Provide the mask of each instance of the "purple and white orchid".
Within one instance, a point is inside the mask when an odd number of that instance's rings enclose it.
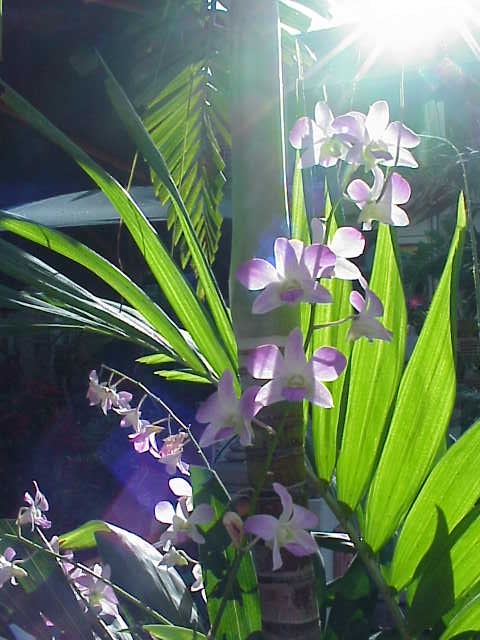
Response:
[[[365,298],[357,291],[352,291],[350,295],[350,302],[358,313],[353,319],[348,334],[348,339],[355,340],[365,336],[370,341],[377,339],[390,342],[392,338],[392,333],[383,326],[378,319],[383,315],[383,304],[373,291],[370,290],[366,281],[363,278],[360,282],[365,291]]]
[[[279,237],[274,243],[275,266],[266,260],[259,258],[252,259],[243,264],[237,271],[237,278],[248,290],[263,290],[253,303],[252,314],[263,314],[273,310],[285,304],[295,304],[299,302],[320,303],[328,303],[332,300],[331,295],[326,288],[320,285],[316,280],[323,275],[331,275],[326,270],[335,264],[335,256],[327,246],[317,244],[306,246],[300,241]]]
[[[171,525],[161,536],[157,546],[158,546],[168,551],[172,545],[178,546],[191,540],[199,544],[205,543],[205,539],[198,529],[198,525],[204,525],[210,523],[214,516],[214,512],[211,506],[207,504],[199,504],[190,515],[186,498],[180,498],[175,509],[171,503],[167,501],[161,501],[156,504],[155,509],[155,518],[160,522]]]
[[[310,555],[318,551],[317,545],[308,530],[316,526],[319,518],[311,511],[294,503],[290,494],[286,488],[279,483],[275,482],[272,487],[280,498],[282,506],[282,511],[278,519],[268,514],[251,515],[245,522],[243,528],[244,532],[257,536],[264,540],[267,546],[272,549],[273,557],[273,570],[279,569],[283,563],[280,550],[284,548],[292,554],[299,557]]]
[[[233,384],[233,373],[226,369],[219,381],[217,391],[204,401],[197,411],[196,420],[201,423],[207,423],[207,426],[202,434],[199,442],[200,446],[205,447],[209,446],[216,442],[227,439],[235,435],[239,436],[240,441],[243,446],[248,446],[252,444],[253,434],[251,423],[253,418],[262,408],[262,404],[257,402],[255,398],[259,388],[258,386],[248,387],[239,399]]]
[[[17,519],[17,525],[20,526],[28,524],[33,532],[35,526],[46,529],[50,528],[52,523],[45,517],[44,512],[49,511],[49,504],[44,494],[39,489],[37,482],[33,480],[33,484],[35,488],[35,497],[33,498],[29,492],[25,492],[24,497],[25,502],[30,506],[26,507],[21,507]]]
[[[89,385],[86,396],[91,406],[99,405],[105,415],[112,407],[125,408],[130,408],[129,404],[132,399],[132,394],[124,391],[117,392],[114,385],[110,386],[104,382],[100,383],[96,370],[92,370],[89,375]]]
[[[398,121],[389,123],[389,107],[387,101],[381,100],[371,104],[367,115],[354,111],[338,117],[332,122],[332,127],[336,132],[339,139],[351,146],[345,157],[345,161],[356,166],[364,165],[367,170],[373,169],[376,165],[418,167],[418,164],[409,149],[417,146],[420,142],[419,137],[410,129]]]
[[[95,564],[93,568],[94,575],[79,570],[70,574],[80,594],[100,618],[114,618],[118,616],[118,600],[111,586],[104,581],[110,580],[111,572],[109,565]]]
[[[359,178],[354,180],[347,186],[347,194],[360,209],[359,222],[363,222],[363,230],[370,230],[372,226],[371,222],[375,220],[394,226],[405,226],[409,224],[409,218],[405,210],[398,205],[407,203],[411,194],[410,184],[400,174],[393,172],[386,181],[381,168],[373,167],[374,180],[372,187]]]
[[[178,432],[180,433],[170,435],[163,440],[162,446],[159,450],[155,448],[150,448],[150,454],[158,460],[161,464],[165,464],[168,475],[173,475],[178,470],[185,475],[189,475],[189,465],[181,459],[185,445],[189,438],[185,432]]]
[[[327,246],[335,255],[336,260],[334,266],[333,277],[344,280],[355,280],[362,277],[359,268],[349,259],[360,256],[363,252],[365,248],[365,238],[361,232],[352,227],[341,227],[336,231],[332,240]],[[312,218],[311,223],[312,244],[322,244],[325,237],[325,223],[319,218]]]
[[[156,435],[164,429],[158,425],[152,425],[146,420],[140,419],[135,432],[128,434],[128,438],[132,441],[134,448],[137,453],[142,453],[151,452],[156,458],[159,454],[158,447],[156,440]]]
[[[26,577],[27,573],[23,568],[18,565],[19,561],[14,560],[16,553],[14,549],[8,546],[1,555],[0,553],[0,589],[9,580],[14,586],[16,583],[16,578]]]
[[[346,367],[346,359],[340,351],[331,347],[322,347],[316,350],[310,360],[307,361],[303,346],[303,337],[300,329],[296,328],[288,335],[283,354],[278,346],[273,344],[262,345],[253,350],[247,358],[246,364],[249,371],[255,378],[271,380],[262,387],[255,398],[265,406],[282,401],[299,402],[305,399],[321,407],[328,408],[333,407],[333,398],[323,382],[336,380]]]
[[[300,160],[300,168],[308,168],[317,165],[327,167],[334,166],[340,158],[344,157],[347,150],[346,145],[335,136],[336,131],[332,125],[334,117],[327,103],[319,101],[315,107],[315,121],[307,117],[302,117],[297,120],[289,134],[289,141],[295,149],[303,150]]]

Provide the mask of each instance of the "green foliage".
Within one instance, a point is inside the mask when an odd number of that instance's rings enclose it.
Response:
[[[169,627],[158,625],[144,625],[143,629],[149,633],[152,638],[160,640],[207,640],[208,637],[197,631],[188,628],[176,627]]]

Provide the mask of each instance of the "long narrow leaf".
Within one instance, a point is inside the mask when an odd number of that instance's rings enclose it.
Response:
[[[439,640],[449,640],[453,638],[476,638],[479,630],[480,630],[480,595],[479,595],[468,603],[455,617],[444,632],[440,637]]]
[[[236,345],[230,318],[217,283],[203,252],[188,212],[177,187],[159,150],[152,140],[128,98],[111,73],[108,67],[104,64],[107,77],[105,84],[112,103],[123,123],[151,168],[169,191],[176,208],[176,213],[203,290],[213,318],[234,366],[237,366]]]
[[[231,367],[231,361],[218,339],[214,329],[203,307],[198,301],[183,274],[172,259],[160,240],[156,232],[127,191],[84,152],[31,105],[2,81],[3,91],[0,95],[0,100],[38,131],[69,154],[96,183],[110,200],[120,214],[156,279],[181,322],[190,334],[207,361],[218,376],[226,369]],[[190,354],[189,359],[195,361],[194,369],[204,369],[195,356]],[[41,244],[46,244],[35,234]],[[154,313],[158,317],[158,307]],[[147,305],[142,298],[143,307]]]
[[[389,225],[381,225],[378,234],[374,263],[370,286],[382,301],[385,309],[382,321],[393,333],[392,342],[379,341],[369,342],[365,339],[357,340],[352,352],[348,397],[342,443],[337,465],[337,488],[339,500],[354,510],[361,499],[368,485],[378,457],[392,401],[396,393],[404,363],[406,328],[406,308],[398,262]]]
[[[365,539],[374,551],[378,551],[393,534],[410,507],[431,468],[445,434],[453,407],[456,388],[455,365],[456,287],[466,221],[463,195],[458,204],[457,225],[446,264],[417,344],[402,379],[388,435],[370,491],[367,504]]]

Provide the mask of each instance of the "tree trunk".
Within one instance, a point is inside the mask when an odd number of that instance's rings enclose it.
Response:
[[[232,99],[232,158],[233,218],[230,286],[232,317],[238,344],[241,366],[249,350],[260,344],[271,343],[283,346],[290,331],[299,324],[299,308],[288,307],[263,315],[251,315],[253,296],[236,281],[235,274],[240,264],[253,257],[269,258],[273,253],[273,243],[277,236],[289,236],[289,224],[285,185],[281,69],[279,45],[279,25],[276,0],[233,0],[232,5],[233,22]],[[271,551],[257,544],[255,554],[262,609],[263,637],[269,640],[292,638],[299,640],[317,640],[319,635],[319,619],[312,557],[297,558],[282,550],[283,567],[273,573]],[[278,515],[281,508],[271,486],[274,480],[288,487],[296,503],[306,504],[304,453],[304,429],[301,403],[287,407],[281,403],[265,409],[259,417],[276,429],[282,425],[282,431],[264,487],[257,505],[257,512]],[[247,449],[248,477],[251,486],[257,487],[263,475],[272,437],[256,429],[255,444]],[[243,379],[246,385],[251,381],[243,370]]]

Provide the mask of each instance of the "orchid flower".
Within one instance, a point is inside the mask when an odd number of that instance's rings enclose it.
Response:
[[[358,291],[352,291],[350,295],[350,301],[352,305],[359,313],[354,317],[348,333],[348,339],[355,340],[362,337],[366,337],[370,341],[376,339],[390,342],[392,338],[392,333],[386,329],[377,318],[383,316],[383,306],[380,300],[369,288],[365,280],[361,279],[361,284],[365,291],[365,298]]]
[[[389,166],[396,166],[419,167],[409,149],[417,146],[420,141],[419,137],[410,129],[398,121],[389,123],[389,107],[387,101],[381,100],[372,104],[366,116],[362,113],[354,111],[348,113],[335,119],[331,126],[336,132],[338,138],[344,142],[352,145],[345,157],[345,162],[358,166],[363,164],[367,170],[371,170],[379,163]]]
[[[286,488],[279,483],[275,482],[272,487],[281,500],[282,510],[279,518],[266,514],[255,515],[248,517],[243,526],[244,532],[260,537],[273,552],[273,570],[279,569],[283,563],[280,551],[283,547],[292,554],[300,557],[310,555],[317,552],[318,548],[311,535],[307,530],[317,525],[318,517],[311,511],[294,503],[290,494]]]
[[[360,179],[355,179],[348,185],[347,190],[348,195],[360,209],[359,222],[364,222],[363,227],[366,231],[371,229],[373,220],[396,226],[405,226],[409,224],[407,212],[397,205],[404,204],[409,200],[411,193],[410,185],[400,174],[393,172],[387,180],[386,185],[384,175],[380,167],[373,168],[374,180],[372,187]]]
[[[163,430],[163,427],[151,424],[146,420],[139,419],[138,427],[134,433],[128,434],[128,438],[132,441],[135,451],[139,453],[152,452],[152,450],[156,456],[158,452],[158,446],[156,440],[156,435]]]
[[[25,492],[24,497],[25,502],[30,506],[26,507],[21,507],[17,519],[17,525],[20,526],[27,524],[31,526],[31,530],[33,531],[35,526],[46,529],[51,528],[51,522],[45,517],[43,512],[49,511],[49,504],[44,494],[39,489],[37,482],[33,480],[33,484],[35,488],[35,497],[33,498],[29,492]]]
[[[214,512],[211,506],[207,504],[199,504],[190,515],[186,503],[186,498],[180,498],[177,504],[176,511],[170,502],[166,501],[161,501],[156,504],[155,509],[155,518],[160,522],[171,525],[161,536],[157,546],[169,550],[172,545],[177,546],[191,540],[199,544],[205,543],[205,539],[196,526],[208,524],[214,518]]]
[[[188,512],[193,511],[193,492],[192,487],[184,478],[180,478],[171,478],[168,483],[171,491],[176,497],[181,498],[186,498],[185,504]]]
[[[163,554],[162,560],[160,561],[158,567],[163,566],[167,568],[172,568],[178,566],[183,566],[183,567],[188,565],[188,561],[186,557],[182,553],[178,552],[174,546],[171,546],[167,552]]]
[[[14,549],[8,546],[1,555],[0,553],[0,589],[9,580],[14,586],[16,583],[16,578],[27,577],[27,572],[18,565],[19,561],[14,560],[16,553]]]
[[[74,583],[82,596],[99,617],[117,617],[119,613],[118,610],[118,600],[111,586],[103,580],[110,580],[111,572],[109,565],[105,565],[95,564],[93,568],[94,575],[89,574],[83,572],[79,575],[75,575]]]
[[[283,356],[278,346],[270,344],[260,346],[250,352],[246,364],[249,371],[255,378],[271,380],[258,391],[256,399],[265,406],[282,401],[299,402],[305,399],[321,407],[330,408],[334,405],[331,394],[322,382],[336,380],[346,367],[346,359],[337,349],[329,347],[322,347],[316,350],[311,359],[307,361],[303,346],[303,337],[300,329],[296,328],[288,335]]]
[[[248,290],[263,290],[261,294],[257,297],[252,307],[252,314],[264,314],[285,304],[295,304],[302,301],[312,303],[327,303],[332,301],[331,294],[317,282],[317,278],[321,277],[325,270],[335,264],[335,257],[331,250],[322,245],[315,244],[306,247],[301,241],[281,237],[276,239],[274,246],[275,266],[266,260],[258,258],[251,259],[242,265],[237,272],[237,278]]]
[[[336,260],[333,269],[333,277],[344,280],[355,280],[362,277],[359,268],[348,259],[360,256],[363,252],[365,247],[365,238],[361,232],[352,227],[341,227],[336,231],[332,240],[327,246],[335,255]],[[311,225],[312,243],[322,244],[325,236],[325,225],[320,218],[312,218]]]
[[[222,522],[233,544],[234,548],[240,548],[244,535],[243,525],[243,521],[239,514],[235,512],[231,511],[227,511],[222,518]]]
[[[336,132],[332,125],[334,117],[326,102],[317,102],[315,109],[315,121],[307,117],[298,118],[289,135],[289,140],[292,146],[296,149],[304,150],[300,159],[300,168],[307,168],[316,165],[327,167],[334,166],[340,158],[344,157],[347,147],[335,136]]]
[[[202,597],[205,603],[207,601],[206,594],[204,586],[201,565],[197,562],[192,569],[192,574],[195,580],[194,581],[190,588],[191,592],[200,591]]]
[[[117,392],[114,386],[109,387],[107,383],[100,383],[98,376],[95,370],[92,370],[89,375],[89,385],[86,396],[91,406],[100,405],[105,416],[112,407],[129,408],[129,403],[132,399],[132,394],[124,391]]]
[[[166,465],[166,470],[169,475],[173,475],[177,469],[185,475],[189,475],[189,465],[180,459],[183,453],[184,445],[188,439],[188,435],[183,432],[178,432],[180,433],[170,435],[164,439],[160,450],[156,449],[152,447],[150,450],[151,455],[155,457],[161,463]]]
[[[201,423],[207,423],[207,426],[201,436],[199,443],[201,447],[206,447],[236,435],[239,436],[240,441],[243,446],[248,446],[252,444],[253,434],[251,423],[253,418],[263,406],[254,399],[260,387],[256,386],[249,387],[239,398],[233,384],[233,373],[226,369],[219,381],[217,391],[204,401],[197,411],[196,420]]]

